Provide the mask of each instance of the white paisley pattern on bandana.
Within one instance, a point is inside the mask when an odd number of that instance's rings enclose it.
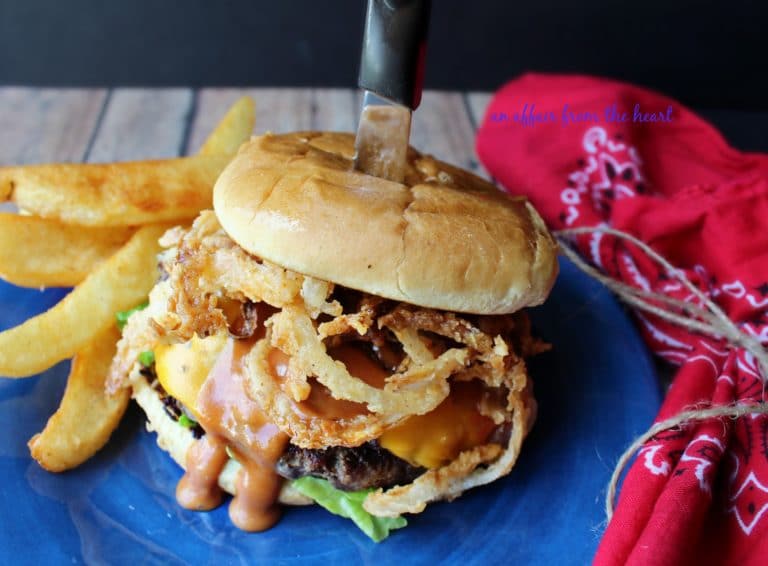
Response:
[[[680,489],[698,490],[732,518],[745,536],[753,535],[768,509],[768,477],[759,477],[757,470],[768,470],[768,416],[754,416],[731,421],[708,421],[661,433],[648,442],[639,453],[636,465],[643,467],[650,476],[666,478]],[[586,130],[581,141],[583,154],[567,177],[568,183],[560,192],[561,211],[558,217],[564,227],[608,226],[615,202],[653,193],[642,171],[643,163],[637,151],[619,138],[612,138],[604,127],[592,127]],[[673,364],[686,367],[687,374],[697,378],[702,398],[689,400],[691,404],[706,406],[765,401],[765,392],[754,357],[744,350],[731,348],[723,341],[695,335],[651,315],[638,315],[639,328],[654,352]],[[615,237],[597,232],[576,239],[582,254],[601,270],[623,282],[644,290],[660,293],[694,304],[700,302],[674,278],[674,274],[662,270],[639,249],[624,244]],[[728,312],[740,312],[737,323],[743,331],[768,345],[768,281],[750,285],[740,280],[719,281],[702,265],[679,266],[690,281]],[[761,466],[754,466],[755,459],[762,459]]]

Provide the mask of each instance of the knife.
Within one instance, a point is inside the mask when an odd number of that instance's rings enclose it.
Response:
[[[427,31],[431,4],[431,0],[368,0],[358,85],[363,91],[363,102],[355,144],[355,170],[396,182],[404,180],[412,111],[418,107],[421,99]]]

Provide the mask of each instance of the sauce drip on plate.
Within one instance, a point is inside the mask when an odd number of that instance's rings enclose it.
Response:
[[[258,531],[268,529],[279,519],[280,511],[277,502],[282,481],[274,469],[288,442],[288,436],[281,432],[276,425],[269,422],[257,403],[248,398],[243,372],[243,358],[254,344],[254,340],[236,340],[229,338],[197,397],[197,411],[206,434],[187,454],[187,472],[177,486],[177,499],[182,506],[193,509],[211,509],[220,503],[221,491],[217,485],[217,478],[227,461],[226,446],[230,446],[242,467],[236,482],[236,494],[230,505],[229,514],[234,524],[243,530]]]

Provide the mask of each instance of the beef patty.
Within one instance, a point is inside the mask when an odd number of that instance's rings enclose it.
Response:
[[[336,488],[347,491],[355,491],[370,488],[385,488],[409,483],[424,472],[424,468],[413,466],[380,446],[377,441],[371,441],[354,448],[340,447],[331,447],[324,449],[303,449],[291,444],[277,463],[276,470],[282,476],[288,479],[294,479],[305,476],[319,477],[327,480]]]

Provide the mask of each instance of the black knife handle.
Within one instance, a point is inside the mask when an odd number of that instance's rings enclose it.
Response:
[[[417,108],[421,99],[427,34],[431,4],[431,0],[368,0],[365,28],[358,83],[360,87],[413,109]]]

